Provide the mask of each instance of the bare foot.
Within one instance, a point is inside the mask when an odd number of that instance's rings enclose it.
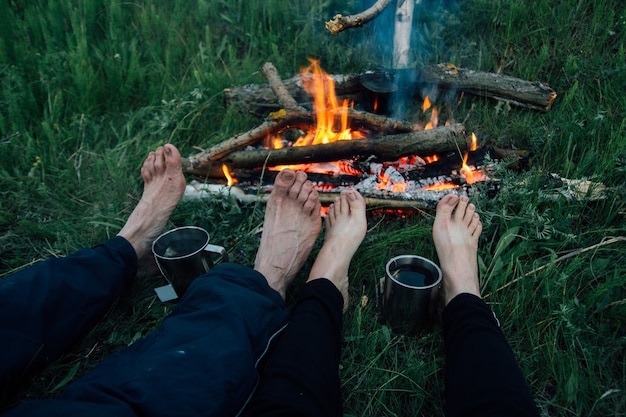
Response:
[[[180,153],[174,145],[166,144],[148,155],[141,169],[141,173],[144,180],[144,189],[141,199],[118,235],[128,240],[134,248],[138,258],[141,258],[148,249],[155,238],[161,233],[174,209],[181,199],[185,189],[186,183],[182,170]]]
[[[320,203],[318,194],[304,172],[296,172],[290,169],[284,169],[277,175],[272,192],[267,203],[260,245],[256,256],[254,269],[264,275],[270,286],[281,294],[284,299],[286,289],[306,261],[321,230]]]
[[[473,204],[469,203],[468,197],[460,197],[450,194],[442,198],[437,206],[436,215],[433,227],[433,238],[443,274],[444,291],[446,304],[459,293],[469,293],[480,297],[477,258],[478,239],[482,231],[482,224]]]
[[[344,312],[348,304],[348,292],[349,286],[348,271],[351,259],[363,240],[367,230],[367,221],[365,213],[366,205],[362,196],[355,190],[342,191],[340,195],[330,207],[325,220],[326,233],[324,243],[313,265],[307,282],[318,278],[327,278],[337,287],[344,297]]]

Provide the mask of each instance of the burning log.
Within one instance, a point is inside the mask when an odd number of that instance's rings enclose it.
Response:
[[[544,112],[550,109],[557,95],[546,83],[529,81],[501,74],[476,71],[460,68],[450,64],[438,64],[417,69],[412,85],[406,87],[419,95],[425,87],[434,86],[442,90],[461,92],[504,101],[514,105]],[[224,90],[225,106],[236,106],[248,112],[265,117],[269,112],[279,110],[280,106],[269,84],[253,84]],[[369,71],[359,74],[336,74],[331,76],[335,82],[335,87],[338,99],[350,99],[359,103],[368,92],[363,85],[363,81],[376,77],[394,80],[401,70],[381,70],[379,71]],[[310,96],[303,90],[301,74],[283,81],[288,92],[301,106],[310,104]]]
[[[394,161],[404,156],[415,155],[430,155],[459,149],[463,151],[467,149],[469,144],[465,136],[465,129],[462,123],[450,126],[442,127],[429,130],[386,136],[377,138],[342,141],[319,145],[290,147],[270,150],[266,149],[250,150],[231,153],[221,160],[233,169],[242,168],[257,168],[265,166],[270,166],[324,162],[373,156],[382,161]]]
[[[546,83],[528,81],[506,75],[462,69],[450,64],[440,64],[435,66],[427,67],[418,74],[418,83],[434,85],[439,88],[483,96],[503,101],[515,105],[545,112],[550,109],[557,95]]]
[[[183,159],[183,168],[191,172],[204,166],[208,163],[216,161],[228,154],[235,151],[240,150],[251,144],[255,143],[268,136],[284,130],[289,127],[294,128],[300,126],[304,128],[310,126],[313,119],[311,113],[302,114],[297,112],[292,113],[288,113],[286,117],[266,121],[260,125],[244,133],[239,134],[197,154]]]
[[[224,95],[224,103],[226,107],[235,106],[247,112],[264,117],[269,113],[280,109],[281,107],[274,92],[269,84],[250,84],[240,87],[228,88],[223,91]],[[362,91],[361,82],[361,74],[349,74],[345,75],[331,75],[335,83],[335,89],[338,99],[342,100],[345,99],[356,101],[360,99]],[[290,96],[294,98],[298,104],[311,105],[311,98],[302,86],[303,82],[303,78],[307,76],[300,74],[282,81]]]
[[[207,167],[212,162],[218,161],[230,153],[241,150],[266,138],[280,133],[288,129],[298,129],[307,130],[316,125],[313,112],[287,112],[284,117],[268,120],[247,132],[236,135],[197,154],[183,159],[183,169],[191,173],[205,172]],[[407,133],[414,131],[414,124],[374,114],[352,110],[347,110],[351,125],[356,128],[372,131],[379,135],[391,133]]]
[[[340,14],[335,15],[334,18],[326,23],[326,29],[333,35],[337,34],[346,29],[358,27],[376,18],[393,0],[377,0],[375,4],[363,12],[355,15],[348,16],[344,16]]]

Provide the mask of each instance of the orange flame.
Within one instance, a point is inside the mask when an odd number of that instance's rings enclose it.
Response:
[[[296,142],[294,146],[314,145],[331,143],[339,140],[364,139],[364,135],[359,132],[353,132],[348,126],[348,110],[350,103],[345,99],[341,105],[338,104],[335,89],[335,84],[333,78],[327,73],[320,68],[318,60],[309,59],[311,65],[302,70],[303,87],[313,98],[317,125],[313,135],[307,135]],[[336,122],[340,123],[339,131],[334,130]]]
[[[222,170],[227,180],[227,185],[230,186],[231,186],[237,182],[236,179],[235,179],[231,176],[227,166],[224,164],[222,164]]]
[[[486,177],[485,173],[481,171],[477,171],[467,165],[467,162],[469,153],[467,151],[464,155],[462,164],[461,173],[465,178],[467,183],[471,184],[475,183],[479,181],[485,181]],[[470,151],[476,151],[477,147],[477,138],[476,134],[472,132],[471,136],[472,140],[470,147]]]
[[[428,96],[425,96],[422,106],[422,112],[424,112],[425,113],[432,105]]]
[[[465,177],[467,184],[473,184],[477,182],[486,180],[487,178],[486,174],[482,171],[478,170],[475,170],[471,167],[467,165],[468,152],[464,156],[461,170],[461,174]]]
[[[303,87],[308,94],[312,95],[316,122],[316,126],[291,145],[281,137],[268,137],[265,144],[272,149],[278,149],[286,146],[303,146],[325,144],[343,140],[361,139],[365,137],[363,133],[351,130],[349,126],[349,109],[353,106],[346,99],[339,105],[335,90],[335,83],[332,77],[321,68],[318,60],[309,59],[311,65],[302,69],[301,74]],[[357,169],[348,161],[338,161],[334,162],[277,166],[269,169],[278,170],[288,167],[298,170],[332,175],[343,174],[360,176],[362,172]],[[434,106],[429,97],[425,95],[422,107],[423,116],[430,119],[423,129],[432,129],[438,126],[440,113],[438,108]],[[379,173],[378,178],[378,189],[396,192],[405,192],[406,184],[392,179],[384,173]],[[486,179],[485,173],[474,169],[467,165],[468,153],[465,153],[460,173],[469,184]],[[442,190],[458,188],[458,185],[451,182],[444,182],[421,188],[425,190]],[[415,165],[420,158],[415,155],[400,158],[396,164],[403,165]],[[472,132],[472,139],[469,149],[474,152],[477,148],[477,136]],[[423,158],[426,163],[432,163],[440,159],[438,155],[431,155]],[[227,167],[223,165],[224,173],[228,180],[229,186],[236,182],[229,174]],[[451,117],[446,121],[446,125],[455,122]],[[374,104],[375,108],[379,104],[377,98]],[[318,185],[317,190],[323,187]],[[430,115],[425,114],[430,111]]]
[[[437,127],[439,122],[439,113],[437,108],[432,108],[431,114],[429,122],[425,125],[424,130],[428,130],[433,129]]]

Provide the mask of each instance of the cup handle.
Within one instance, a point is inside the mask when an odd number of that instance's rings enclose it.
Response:
[[[204,249],[204,251],[205,251],[217,254],[221,256],[222,257],[222,261],[227,262],[228,262],[228,256],[226,251],[224,247],[216,245],[211,244],[207,244]]]

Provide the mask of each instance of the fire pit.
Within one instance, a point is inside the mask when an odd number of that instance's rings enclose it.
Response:
[[[356,188],[371,204],[405,208],[421,208],[433,206],[443,195],[450,193],[464,194],[471,192],[471,184],[488,180],[489,164],[511,157],[519,159],[519,153],[478,145],[476,135],[468,135],[463,125],[447,119],[440,127],[440,112],[426,97],[422,107],[422,115],[428,119],[413,123],[394,119],[375,113],[356,110],[353,103],[346,99],[340,101],[337,97],[334,78],[321,69],[318,62],[311,60],[311,65],[300,74],[301,87],[312,99],[312,110],[303,107],[290,94],[271,64],[265,64],[263,71],[282,108],[271,114],[269,119],[252,130],[236,136],[184,161],[184,167],[187,172],[201,175],[209,180],[209,185],[192,184],[194,190],[220,194],[233,192],[241,200],[263,199],[270,191],[276,172],[286,167],[307,172],[320,193],[323,203],[330,203],[343,188]],[[374,93],[366,108],[377,109],[379,97]]]

